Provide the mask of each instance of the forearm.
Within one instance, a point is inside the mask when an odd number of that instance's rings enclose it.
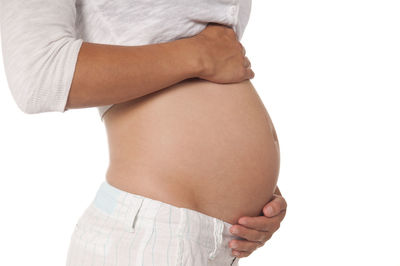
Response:
[[[127,101],[154,92],[172,85],[186,79],[194,77],[201,71],[201,62],[194,43],[190,38],[170,42],[139,46],[124,46],[100,44],[84,42],[80,50],[66,106],[66,109],[91,107],[114,104]]]

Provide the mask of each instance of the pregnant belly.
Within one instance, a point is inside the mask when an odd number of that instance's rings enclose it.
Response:
[[[114,105],[104,117],[109,144],[110,162],[106,177],[109,183],[123,190],[148,197],[180,207],[190,208],[233,224],[242,216],[258,216],[263,207],[271,198],[278,179],[280,158],[279,146],[273,124],[260,98],[249,80],[231,84],[219,84],[200,79],[188,79],[172,86],[130,101]]]

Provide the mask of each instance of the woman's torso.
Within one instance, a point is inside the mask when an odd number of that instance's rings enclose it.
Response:
[[[234,224],[237,218],[244,215],[254,216],[259,214],[261,209],[270,198],[276,184],[279,168],[279,148],[270,118],[255,90],[249,80],[234,84],[219,84],[197,79],[190,79],[137,99],[123,103],[99,107],[100,117],[105,113],[104,119],[109,141],[110,163],[106,179],[113,185],[126,191],[142,195],[182,207],[191,208]],[[121,45],[143,45],[171,41],[196,35],[206,27],[208,22],[215,22],[232,27],[240,41],[249,18],[251,5],[251,0],[194,0],[190,1],[174,0],[153,0],[151,7],[148,0],[119,0],[115,1],[97,0],[77,0],[77,34],[87,42]]]
[[[234,224],[240,216],[254,216],[259,215],[263,207],[270,199],[275,188],[279,172],[280,157],[278,140],[271,120],[255,89],[249,80],[238,83],[226,84],[219,84],[200,79],[188,79],[172,86],[130,101],[115,105],[105,114],[104,119],[109,142],[110,164],[106,175],[109,183],[132,193],[138,194],[182,207],[193,209]]]

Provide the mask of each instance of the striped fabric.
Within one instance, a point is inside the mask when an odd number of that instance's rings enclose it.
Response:
[[[232,235],[229,231],[231,224],[191,209],[177,207],[166,203],[123,191],[104,181],[97,192],[95,198],[79,219],[72,234],[67,257],[67,266],[197,266],[211,265],[220,266],[239,265],[239,258],[234,257],[228,245],[230,240],[242,238]]]
[[[49,112],[65,112],[67,101],[75,71],[79,53],[83,42],[102,44],[129,46],[137,46],[168,42],[197,35],[206,28],[208,22],[214,22],[231,27],[240,42],[249,20],[252,0],[192,0],[188,1],[176,0],[112,0],[0,0],[0,29],[4,67],[9,89],[17,105],[24,113],[31,114]],[[116,103],[110,103],[111,99],[108,103],[97,107],[102,121],[106,111]]]

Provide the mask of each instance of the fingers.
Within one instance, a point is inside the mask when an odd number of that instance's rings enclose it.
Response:
[[[284,219],[286,212],[287,204],[284,198],[275,194],[273,198],[263,209],[264,213],[268,211],[268,215],[272,215],[270,217],[266,216],[262,216],[250,217],[246,216],[242,217],[238,220],[238,224],[233,225],[230,229],[231,233],[242,238],[244,240],[236,239],[229,241],[229,246],[233,249],[232,254],[237,257],[247,257],[255,250],[265,244],[280,227],[280,222]],[[271,210],[267,208],[271,206]]]
[[[248,57],[244,55],[246,54],[246,52],[245,47],[239,42],[238,42],[240,45],[242,49],[242,54],[244,57],[244,62],[245,74],[248,79],[250,79],[254,78],[255,75],[252,69],[251,68],[251,63]]]
[[[256,250],[258,248],[264,245],[265,241],[264,243],[250,241],[240,240],[231,240],[233,241],[229,242],[229,247],[232,248],[232,254],[238,257],[246,257]],[[238,255],[234,254],[237,253]]]
[[[247,229],[243,227],[240,231],[242,232],[238,233],[246,240],[234,239],[229,242],[229,247],[232,248],[232,254],[237,257],[247,257],[258,248],[263,246],[272,236],[272,233],[268,232],[262,232],[250,229]]]
[[[234,250],[232,253],[233,255],[239,258],[247,257],[253,252],[248,252],[238,251]]]
[[[251,241],[241,240],[231,240],[229,243],[229,247],[235,250],[240,251],[244,251],[251,252],[255,250],[263,244],[260,242]]]
[[[254,228],[249,228],[239,225],[233,225],[230,231],[235,235],[240,237],[244,240],[258,242],[263,243],[267,241],[272,235],[272,232],[268,231],[253,229]]]
[[[268,218],[264,216],[259,216],[255,217],[245,217],[240,218],[238,224],[235,225],[231,227],[233,231],[234,227],[240,227],[261,231],[267,232],[267,231],[271,230],[270,223],[271,225],[270,219],[272,218]],[[239,232],[245,229],[238,228]]]
[[[246,52],[245,48],[239,41],[239,43],[242,48],[242,53],[244,57],[246,53]]]
[[[286,211],[287,206],[287,202],[286,201],[283,197],[276,194],[274,194],[274,198],[264,206],[263,211],[264,215],[268,217],[272,217],[279,214],[280,212],[285,211]]]
[[[245,56],[244,59],[245,59],[244,63],[244,67],[246,68],[250,68],[251,67],[251,63],[247,56]]]
[[[250,79],[254,78],[255,75],[252,69],[251,68],[251,63],[247,57],[245,57],[245,61],[244,66],[246,70],[245,69],[246,73],[247,76],[249,80]]]
[[[249,79],[253,79],[255,77],[255,73],[251,70],[253,69],[247,68],[247,74]]]
[[[282,211],[281,213],[275,216],[271,217],[262,216],[252,217],[248,217],[246,216],[239,219],[239,225],[234,225],[237,226],[242,226],[256,230],[261,231],[275,232],[280,226],[280,224],[284,218],[285,214],[285,211]]]
[[[251,63],[248,57],[246,56],[244,56],[244,63],[243,61],[244,71],[246,72],[245,74],[248,79],[254,78],[255,75],[252,69],[251,68]]]

